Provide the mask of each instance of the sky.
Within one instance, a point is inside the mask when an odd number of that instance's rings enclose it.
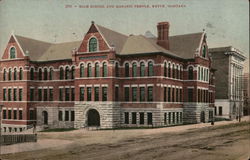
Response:
[[[148,30],[156,35],[156,26],[158,22],[167,21],[170,23],[170,36],[190,33],[201,32],[205,29],[207,36],[207,43],[210,48],[215,47],[232,46],[242,51],[249,60],[249,0],[0,0],[0,53],[2,54],[10,37],[11,33],[44,41],[57,43],[71,41],[82,40],[84,35],[87,32],[92,20],[98,24],[117,31],[127,35],[133,34],[136,35],[143,34]],[[149,6],[151,8],[139,8],[135,5]],[[89,7],[94,5],[102,8],[91,8]],[[250,72],[247,64],[245,72]],[[158,8],[153,8],[152,5],[158,5]],[[130,8],[116,8],[122,6]],[[113,5],[115,8],[108,8]],[[87,6],[88,4],[89,8],[83,8]]]

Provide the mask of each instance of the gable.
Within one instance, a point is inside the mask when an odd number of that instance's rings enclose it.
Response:
[[[26,57],[25,56],[23,52],[23,49],[21,47],[19,43],[15,37],[14,35],[11,35],[9,42],[8,42],[6,47],[2,56],[2,59],[6,59],[4,60],[8,59],[13,60],[18,58],[18,59]],[[13,49],[15,52],[15,58],[11,59],[10,58],[10,49],[11,51],[13,47],[15,49]]]
[[[109,45],[108,44],[105,40],[105,39],[102,34],[98,31],[98,29],[95,24],[92,23],[92,24],[89,29],[87,33],[84,37],[82,42],[78,50],[78,52],[89,52],[89,40],[92,38],[96,38],[97,42],[97,50],[96,52],[106,51],[110,49]]]

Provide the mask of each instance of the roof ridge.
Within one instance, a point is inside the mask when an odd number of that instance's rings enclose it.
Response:
[[[107,30],[114,32],[123,36],[130,37],[126,35],[117,31],[107,28],[101,25],[95,24],[98,28],[101,27]]]
[[[185,36],[197,34],[203,34],[205,32],[196,32],[192,33],[184,34],[169,36],[170,37],[174,37],[181,36]],[[157,38],[157,37],[156,36],[156,38]]]
[[[44,43],[53,44],[55,43],[48,42],[41,40],[31,38],[23,36],[17,35],[16,34],[14,35],[18,40],[18,37],[27,39],[36,41]]]

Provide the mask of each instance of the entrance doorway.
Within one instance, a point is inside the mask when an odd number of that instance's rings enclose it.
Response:
[[[87,118],[88,120],[87,123],[88,121],[88,126],[100,126],[100,116],[97,110],[93,109],[90,109],[87,114]]]
[[[203,111],[201,111],[200,118],[200,122],[206,123],[205,122],[205,112]]]
[[[47,111],[43,111],[42,113],[43,119],[43,124],[46,125],[48,124],[48,112]]]

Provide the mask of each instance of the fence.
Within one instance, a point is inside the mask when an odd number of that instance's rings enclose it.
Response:
[[[1,139],[2,138],[1,140],[0,138],[1,142],[1,145],[7,145],[19,143],[30,142],[37,142],[37,134],[14,134],[12,135],[2,135]]]

